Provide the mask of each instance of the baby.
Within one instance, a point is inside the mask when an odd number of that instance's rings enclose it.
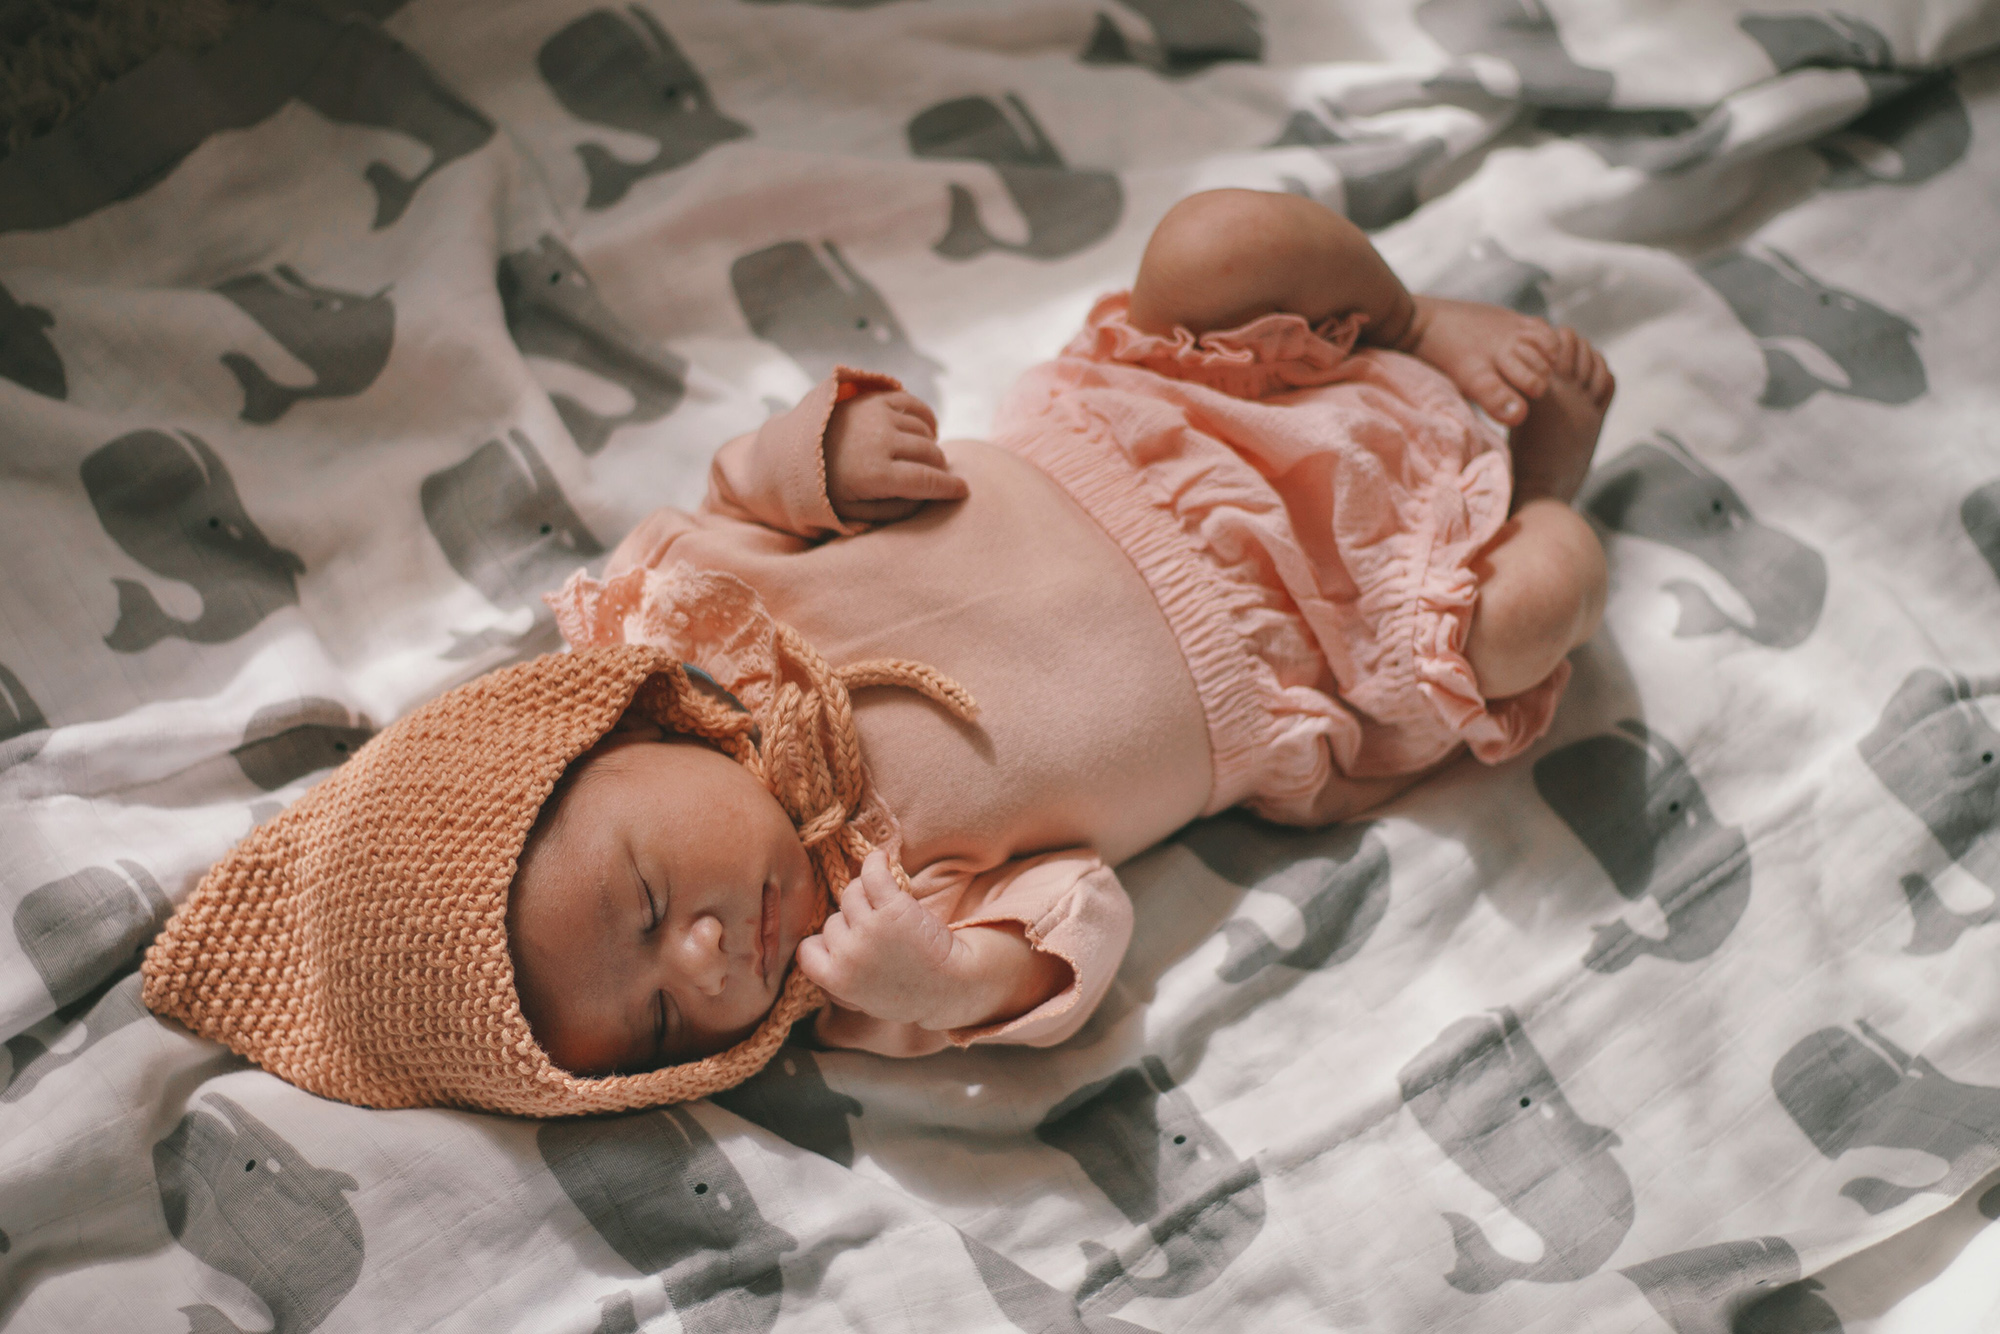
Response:
[[[1575,333],[1490,306],[1411,296],[1357,228],[1294,195],[1219,190],[1183,200],[1153,232],[1131,295],[1104,299],[1063,357],[1028,374],[1001,410],[994,442],[938,442],[932,410],[889,379],[842,370],[793,411],[722,447],[700,511],[654,513],[613,552],[603,582],[577,579],[557,603],[574,643],[607,589],[652,579],[653,598],[700,599],[662,574],[682,566],[734,574],[833,663],[891,653],[929,663],[964,685],[982,706],[973,726],[899,691],[858,694],[854,721],[909,892],[878,847],[815,933],[815,873],[792,819],[748,768],[700,741],[631,720],[570,766],[525,842],[506,917],[520,1006],[557,1066],[584,1076],[643,1071],[727,1050],[755,1031],[794,965],[831,998],[816,1024],[823,1043],[909,1056],[980,1040],[1051,1044],[1076,1031],[1106,989],[1130,934],[1130,908],[1110,867],[1199,816],[1242,803],[1273,820],[1315,824],[1353,817],[1415,782],[1467,744],[1488,763],[1513,755],[1545,730],[1566,673],[1565,655],[1596,629],[1606,576],[1596,536],[1568,505],[1585,475],[1613,384],[1601,357]],[[1463,400],[1512,428],[1507,452]]]
[[[993,441],[938,442],[932,411],[890,378],[842,368],[790,411],[720,448],[699,510],[654,512],[620,543],[600,580],[579,572],[551,602],[572,650],[487,674],[402,718],[211,870],[147,951],[144,1000],[314,1093],[375,1106],[461,1105],[541,1116],[636,1108],[714,1093],[753,1074],[808,1012],[822,1043],[903,1056],[985,1041],[1048,1045],[1076,1033],[1108,988],[1130,937],[1132,910],[1112,868],[1198,817],[1241,805],[1272,821],[1320,825],[1368,811],[1467,749],[1489,764],[1519,753],[1548,727],[1575,648],[1599,623],[1607,573],[1594,531],[1571,510],[1614,386],[1601,358],[1576,334],[1496,308],[1410,295],[1357,228],[1293,195],[1216,190],[1178,203],[1153,232],[1132,291],[1102,298],[1063,354],[1025,374],[999,409]]]

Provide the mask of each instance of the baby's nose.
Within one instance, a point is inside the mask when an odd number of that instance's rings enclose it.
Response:
[[[712,997],[720,994],[727,982],[729,960],[723,949],[723,925],[716,916],[705,914],[693,920],[687,933],[685,953],[688,960],[690,981],[702,994]]]

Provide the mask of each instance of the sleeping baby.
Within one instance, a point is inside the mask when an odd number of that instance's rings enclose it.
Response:
[[[1154,230],[1132,291],[1101,298],[1063,354],[1025,374],[1001,406],[992,441],[938,441],[931,409],[888,377],[842,368],[793,408],[719,450],[700,509],[656,511],[617,547],[600,579],[579,572],[551,601],[572,650],[479,678],[397,723],[211,871],[146,956],[146,1001],[312,1091],[373,1106],[461,1105],[545,1116],[640,1107],[716,1092],[752,1074],[807,1014],[818,1042],[906,1057],[973,1043],[1055,1044],[1077,1031],[1107,990],[1131,933],[1131,908],[1112,867],[1201,816],[1241,805],[1274,822],[1321,825],[1367,812],[1466,750],[1488,764],[1512,757],[1546,730],[1568,674],[1567,653],[1594,633],[1604,600],[1605,560],[1592,529],[1571,509],[1613,390],[1603,359],[1575,333],[1493,307],[1411,296],[1360,232],[1338,215],[1294,195],[1217,190],[1181,201]]]

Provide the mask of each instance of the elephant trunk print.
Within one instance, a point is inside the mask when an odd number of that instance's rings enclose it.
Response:
[[[765,1220],[741,1176],[692,1113],[679,1106],[623,1117],[545,1122],[537,1132],[537,1145],[546,1165],[583,1216],[621,1258],[640,1274],[658,1274],[686,1334],[768,1334],[779,1314],[783,1293],[782,1257],[798,1245],[790,1235]]]
[[[1646,954],[1686,964],[1712,955],[1740,921],[1752,892],[1752,865],[1742,828],[1721,825],[1681,754],[1671,743],[1635,720],[1626,720],[1613,732],[1575,742],[1540,759],[1533,770],[1537,790],[1591,852],[1623,898],[1651,897],[1666,920],[1667,935],[1658,939],[1638,933],[1623,921],[1598,927],[1584,964],[1596,972],[1617,972]]]
[[[1148,1056],[1139,1065],[1076,1092],[1051,1111],[1034,1133],[1039,1140],[1070,1155],[1131,1223],[1145,1225],[1150,1246],[1137,1265],[1092,1242],[1083,1243],[1088,1269],[1075,1299],[1080,1309],[1111,1312],[1136,1297],[1180,1297],[1209,1285],[1254,1239],[1264,1226],[1265,1208],[1261,1173],[1254,1161],[1241,1161],[1201,1115],[1158,1058]],[[1165,1259],[1164,1272],[1153,1278],[1132,1271],[1157,1268],[1158,1259]]]
[[[496,275],[509,332],[523,355],[562,361],[625,390],[634,401],[630,410],[615,416],[600,415],[567,393],[551,393],[552,402],[583,454],[596,455],[621,425],[653,422],[673,411],[684,395],[687,363],[668,351],[652,348],[610,310],[578,258],[553,235],[542,237],[532,248],[502,256]]]
[[[1617,1248],[1636,1216],[1631,1182],[1610,1151],[1620,1142],[1612,1131],[1584,1122],[1567,1102],[1558,1083],[1510,1009],[1456,1021],[1398,1073],[1403,1100],[1420,1126],[1454,1162],[1543,1240],[1542,1258],[1530,1263],[1499,1254],[1473,1220],[1456,1213],[1444,1214],[1453,1234],[1457,1262],[1445,1278],[1453,1287],[1474,1294],[1492,1291],[1508,1281],[1569,1282],[1596,1272]]]
[[[314,383],[298,388],[274,381],[255,360],[240,352],[227,352],[221,359],[242,384],[245,396],[242,420],[262,424],[278,420],[299,400],[357,395],[374,383],[388,361],[393,337],[394,307],[383,291],[370,296],[311,285],[289,266],[278,265],[273,276],[257,273],[231,279],[213,289],[245,312],[315,376]]]
[[[1002,241],[986,229],[971,191],[955,183],[949,185],[950,219],[946,233],[933,247],[945,259],[969,259],[995,248],[1047,261],[1073,254],[1103,239],[1116,225],[1123,210],[1123,192],[1117,176],[1109,171],[1071,170],[1020,97],[1008,93],[1005,107],[985,97],[959,98],[930,107],[909,121],[906,133],[912,155],[923,159],[976,161],[991,166],[1028,224],[1028,238],[1019,244]]]
[[[119,599],[119,618],[104,642],[117,652],[137,653],[170,636],[210,645],[238,637],[280,608],[297,604],[297,577],[306,571],[302,559],[268,540],[243,508],[226,465],[202,439],[184,431],[177,437],[146,429],[120,437],[88,455],[81,464],[82,481],[105,531],[130,557],[161,576],[193,585],[202,597],[202,614],[192,622],[168,616],[145,585],[126,579],[113,580]]]
[[[313,1165],[290,1144],[229,1098],[210,1093],[206,1101],[221,1110],[223,1117],[192,1109],[152,1150],[152,1159],[168,1230],[196,1259],[245,1285],[271,1314],[270,1334],[305,1334],[321,1325],[354,1286],[363,1264],[364,1244],[360,1223],[344,1196],[358,1187],[349,1174]],[[181,1308],[190,1321],[190,1334],[246,1334],[215,1306],[197,1305]]]
[[[1534,106],[1597,107],[1609,103],[1615,82],[1611,71],[1579,65],[1565,50],[1555,23],[1540,0],[1426,0],[1416,8],[1417,21],[1439,45],[1456,57],[1483,57],[1509,65],[1514,73],[1513,87],[1487,88],[1478,63],[1465,59],[1454,60],[1426,85],[1435,92],[1511,96]]]
[[[1267,825],[1238,813],[1227,813],[1191,827],[1178,841],[1218,875],[1239,887],[1278,895],[1294,905],[1303,921],[1302,939],[1289,949],[1276,943],[1260,925],[1246,917],[1233,917],[1221,928],[1229,948],[1216,974],[1225,982],[1243,983],[1273,964],[1296,969],[1318,969],[1348,960],[1364,946],[1388,908],[1391,884],[1389,856],[1373,823],[1298,831]]]
[[[1947,856],[2000,895],[2000,734],[1974,702],[1979,696],[2000,693],[2000,681],[1977,681],[1922,667],[1905,678],[1857,749],[1864,761],[1893,796],[1921,820]],[[1913,910],[1919,899],[1911,895]]]
[[[1675,1334],[1842,1334],[1837,1312],[1815,1293],[1822,1285],[1815,1280],[1800,1278],[1801,1265],[1796,1251],[1784,1238],[1773,1236],[1718,1244],[1663,1256],[1618,1271],[1637,1286]]]
[[[1661,444],[1641,441],[1592,473],[1581,501],[1584,509],[1609,529],[1671,546],[1695,557],[1720,575],[1750,605],[1752,622],[1743,625],[1718,608],[1708,593],[1690,581],[1674,580],[1664,587],[1681,604],[1676,636],[1696,636],[1733,631],[1770,648],[1791,648],[1804,641],[1818,624],[1827,588],[1826,564],[1820,553],[1788,534],[1760,522],[1729,483],[1699,462],[1679,441],[1662,433]]]
[[[585,209],[600,210],[620,202],[637,182],[687,164],[717,145],[751,134],[748,127],[720,112],[699,72],[647,9],[630,6],[631,19],[603,8],[586,13],[549,38],[540,49],[536,67],[556,99],[576,118],[649,138],[657,145],[652,157],[640,163],[627,162],[596,142],[582,143],[576,150],[589,179]]]
[[[1696,272],[1722,296],[1747,331],[1759,341],[1766,361],[1767,381],[1759,403],[1772,408],[1793,408],[1822,390],[1888,404],[1907,403],[1928,389],[1926,370],[1916,347],[1917,329],[1913,323],[1855,294],[1822,283],[1781,252],[1766,249],[1767,257],[1742,251],[1729,252],[1701,264]]]
[[[4,286],[0,286],[0,376],[36,393],[58,400],[66,398],[67,380],[64,363],[45,331],[55,322],[49,311],[40,306],[17,302]]]
[[[802,241],[784,241],[737,258],[730,268],[731,285],[746,322],[757,337],[776,345],[814,379],[824,378],[842,364],[893,374],[911,392],[935,408],[941,404],[936,376],[942,365],[918,350],[880,291],[848,263],[837,247],[829,242],[816,247]]]
[[[1922,1151],[1944,1160],[1948,1167],[1938,1179],[1923,1186],[1903,1186],[1867,1175],[1849,1180],[1840,1191],[1872,1215],[1881,1213],[1924,1193],[1958,1196],[2000,1164],[2000,1089],[1952,1081],[1927,1060],[1904,1052],[1862,1020],[1855,1021],[1856,1034],[1839,1027],[1822,1028],[1800,1040],[1779,1060],[1772,1073],[1773,1090],[1780,1104],[1824,1156],[1835,1160],[1850,1148],[1863,1146]]]
[[[1125,7],[1145,19],[1151,38],[1130,39],[1116,21],[1100,10],[1091,38],[1080,59],[1087,64],[1141,64],[1170,79],[1191,76],[1226,61],[1261,61],[1265,49],[1258,14],[1239,0],[1124,0]]]
[[[136,861],[118,860],[117,869],[94,865],[28,892],[15,908],[13,926],[20,948],[42,979],[58,1010],[80,1002],[133,960],[170,917],[173,906],[151,874]]]

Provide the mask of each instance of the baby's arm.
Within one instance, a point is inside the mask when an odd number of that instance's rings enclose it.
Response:
[[[1466,396],[1504,425],[1517,425],[1546,389],[1555,352],[1554,332],[1546,323],[1503,308],[1410,294],[1358,227],[1312,200],[1289,194],[1229,189],[1204,192],[1184,199],[1167,212],[1150,238],[1132,294],[1130,318],[1143,331],[1164,334],[1179,324],[1196,333],[1233,327],[1274,311],[1298,314],[1314,324],[1357,313],[1367,317],[1361,338],[1369,343],[1416,355],[1448,375]]]

